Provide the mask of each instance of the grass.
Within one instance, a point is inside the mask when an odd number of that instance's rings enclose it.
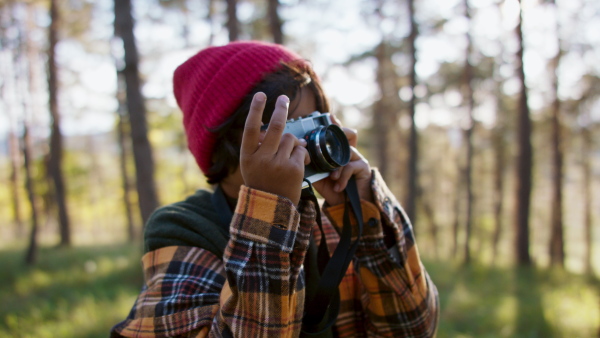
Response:
[[[561,270],[526,268],[499,268],[477,265],[466,267],[445,263],[425,262],[430,274],[439,290],[441,306],[441,316],[438,337],[597,337],[600,323],[600,305],[599,284],[597,279],[573,274]]]
[[[41,248],[37,265],[30,267],[23,266],[23,250],[7,249],[0,251],[0,337],[106,337],[111,327],[126,316],[143,282],[140,262],[141,252],[140,245],[122,245],[66,248]],[[600,301],[598,280],[557,270],[501,268],[478,265],[463,267],[450,262],[426,261],[425,264],[439,290],[441,306],[441,316],[438,337],[597,337],[600,324]]]
[[[0,337],[107,337],[110,327],[123,319],[129,310],[143,282],[140,260],[141,254],[140,245],[120,245],[114,246],[79,247],[73,248],[41,248],[36,266],[28,267],[23,264],[23,250],[10,250],[0,251],[0,268],[3,272],[0,276]]]

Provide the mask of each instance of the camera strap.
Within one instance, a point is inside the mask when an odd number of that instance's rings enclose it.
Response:
[[[306,180],[309,186],[302,191],[302,198],[308,198],[314,202],[317,210],[317,223],[321,231],[321,242],[318,249],[318,264],[320,276],[316,289],[306,298],[305,313],[303,319],[302,332],[303,336],[331,336],[330,328],[334,325],[338,315],[340,303],[339,286],[354,256],[363,232],[363,221],[361,205],[355,178],[353,175],[347,185],[345,192],[346,198],[342,230],[338,244],[330,259],[329,256],[318,203],[311,184]],[[350,218],[350,212],[354,213],[358,228],[356,241],[352,242],[352,226]]]

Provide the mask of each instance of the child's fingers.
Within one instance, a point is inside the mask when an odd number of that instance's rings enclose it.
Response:
[[[358,174],[364,170],[364,165],[360,162],[353,162],[344,167],[340,175],[339,180],[338,178],[334,187],[334,191],[338,192],[342,192],[346,187],[349,180],[352,175]]]
[[[335,192],[340,192],[344,190],[349,180],[352,175],[357,175],[357,178],[364,176],[368,177],[370,174],[370,168],[368,163],[356,149],[352,147],[352,158],[351,162],[347,165],[336,170],[336,172],[332,173],[333,175],[332,179],[336,181],[336,183],[333,188]]]
[[[262,142],[261,149],[270,153],[275,154],[278,150],[280,142],[286,123],[287,119],[289,102],[289,98],[285,95],[281,95],[277,100],[274,111],[268,126],[266,134]]]
[[[306,145],[306,140],[302,143],[297,137],[291,134],[283,134],[280,143],[279,148],[277,151],[277,156],[281,156],[285,160],[289,159],[294,148],[295,147],[301,145]]]
[[[355,147],[357,146],[357,130],[345,127],[342,128],[349,142],[350,146]]]
[[[293,148],[290,158],[290,160],[291,160],[299,165],[302,164],[307,166],[310,162],[310,157],[308,151],[304,146],[298,145]]]
[[[266,95],[260,91],[254,95],[246,121],[242,137],[241,148],[241,154],[251,154],[255,152],[258,147],[261,130],[260,129],[263,112],[266,102]]]

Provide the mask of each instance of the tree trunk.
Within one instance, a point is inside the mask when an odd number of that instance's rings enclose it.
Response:
[[[421,199],[424,211],[425,216],[429,220],[429,225],[431,240],[433,244],[433,254],[436,259],[439,257],[438,242],[439,244],[438,237],[438,231],[439,227],[436,220],[434,208],[432,207],[431,198],[436,194],[428,194],[428,196],[421,195]]]
[[[494,201],[493,199],[494,207],[494,228],[492,240],[492,262],[495,263],[498,256],[498,248],[503,226],[503,219],[502,219],[504,195],[504,187],[505,155],[505,146],[503,137],[504,133],[503,122],[497,120],[493,138],[494,150],[495,155],[494,158],[495,163],[494,176]],[[503,111],[499,111],[498,116],[503,113]]]
[[[394,149],[394,145],[401,139],[401,133],[398,129],[399,110],[402,104],[398,95],[399,89],[396,67],[391,60],[391,56],[393,51],[389,41],[384,40],[375,48],[374,53],[377,60],[376,81],[380,94],[380,99],[373,106],[373,126],[371,132],[376,160],[376,166],[392,191],[396,189],[396,174],[395,165],[403,155],[400,151]]]
[[[495,94],[497,101],[496,123],[492,131],[492,139],[494,155],[493,202],[494,228],[492,238],[492,264],[497,263],[498,252],[498,248],[504,225],[503,217],[505,188],[504,179],[506,168],[506,144],[505,140],[506,128],[506,122],[511,117],[508,117],[509,111],[505,106],[503,101],[504,97],[501,79],[495,84]],[[502,65],[497,61],[495,65],[495,72],[499,74]],[[502,46],[500,55],[505,54]]]
[[[522,30],[522,10],[520,10],[520,19],[516,29],[519,46],[516,59],[517,65],[517,73],[521,84],[517,123],[518,150],[516,170],[515,223],[515,250],[516,262],[521,265],[531,265],[531,260],[529,250],[529,222],[530,200],[532,185],[532,164],[533,152],[531,142],[532,129],[528,104],[527,99],[527,90],[523,62],[524,44]]]
[[[50,12],[51,22],[49,28],[48,70],[49,109],[51,116],[50,154],[48,164],[48,172],[53,182],[54,196],[58,210],[60,235],[60,246],[71,246],[71,234],[67,208],[65,182],[64,184],[62,165],[63,141],[60,126],[60,117],[58,101],[58,79],[55,55],[58,38],[59,16],[57,0],[51,0],[50,5]]]
[[[561,145],[562,141],[561,132],[562,126],[560,112],[560,101],[558,95],[558,88],[559,84],[558,73],[558,68],[560,61],[562,52],[560,48],[559,28],[558,19],[558,8],[554,0],[550,0],[554,7],[556,18],[556,31],[559,48],[556,55],[552,61],[552,80],[554,96],[552,107],[552,134],[551,138],[552,150],[552,173],[551,234],[549,250],[550,258],[550,264],[562,267],[564,267],[564,249],[563,226],[562,222],[563,216],[562,190],[563,180],[563,154]]]
[[[127,225],[128,242],[133,242],[136,238],[135,226],[133,221],[133,217],[131,197],[131,181],[127,169],[127,160],[129,156],[127,144],[130,127],[126,120],[126,106],[124,76],[118,72],[117,77],[118,84],[117,88],[118,108],[118,120],[117,133],[120,152],[120,169],[122,182],[123,196],[123,201],[125,209]]]
[[[228,19],[226,25],[228,29],[229,35],[229,41],[237,41],[239,38],[239,28],[240,24],[237,15],[237,0],[227,0],[227,17]]]
[[[387,168],[389,164],[388,153],[389,144],[388,139],[389,130],[390,125],[388,119],[388,108],[386,104],[386,98],[385,77],[388,76],[386,66],[386,60],[387,56],[386,49],[386,44],[383,40],[376,48],[377,68],[376,79],[381,95],[380,101],[375,102],[373,114],[373,131],[375,152],[377,160],[377,166],[379,171],[383,178],[387,181],[389,177]]]
[[[465,132],[466,156],[466,161],[464,173],[464,178],[466,193],[466,208],[465,231],[464,256],[464,264],[469,264],[471,260],[470,249],[470,243],[472,227],[473,207],[472,169],[473,155],[473,143],[472,139],[475,123],[473,116],[474,101],[472,84],[473,72],[473,68],[470,62],[470,55],[472,51],[472,40],[469,30],[466,34],[468,43],[466,51],[464,74],[463,93],[467,106],[467,112],[469,121],[469,125]],[[464,0],[464,4],[465,16],[470,24],[471,18],[468,0]]]
[[[584,207],[584,218],[585,240],[585,252],[584,263],[587,274],[593,274],[592,257],[592,240],[593,236],[592,229],[592,191],[591,187],[593,183],[592,180],[592,168],[591,164],[592,152],[592,136],[589,127],[584,127],[581,131],[583,140],[582,159],[583,181]]]
[[[284,38],[282,30],[282,21],[278,13],[278,9],[280,5],[279,0],[268,0],[268,12],[269,22],[274,42],[278,44],[284,44]]]
[[[409,0],[408,2],[411,27],[410,31],[409,40],[411,64],[410,80],[411,96],[409,104],[409,111],[411,119],[409,142],[408,175],[407,187],[408,191],[405,206],[405,210],[414,227],[416,223],[416,202],[418,198],[419,189],[418,180],[418,134],[415,121],[415,114],[416,98],[414,92],[416,85],[416,41],[418,34],[418,30],[416,22],[414,4],[414,0]]]
[[[453,210],[454,210],[454,219],[452,225],[452,256],[456,258],[458,254],[459,244],[458,238],[459,233],[460,221],[460,192],[463,185],[462,182],[462,171],[459,167],[459,173],[455,190]]]
[[[37,243],[38,221],[38,210],[36,194],[33,185],[31,155],[31,144],[27,122],[25,122],[23,138],[23,151],[25,178],[25,186],[27,193],[31,211],[31,230],[28,249],[27,250],[25,260],[26,264],[31,265],[35,263],[37,256],[37,250],[38,248]]]
[[[138,67],[139,61],[135,38],[133,33],[134,25],[132,14],[131,0],[114,0],[115,16],[115,35],[122,38],[125,54],[123,73],[125,78],[127,105],[129,116],[136,174],[136,183],[140,210],[142,219],[145,224],[151,214],[159,204],[154,179],[154,164],[151,146],[147,136],[147,130],[146,111],[142,95]]]

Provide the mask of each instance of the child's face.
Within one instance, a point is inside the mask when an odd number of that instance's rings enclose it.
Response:
[[[314,93],[307,87],[303,87],[300,91],[296,97],[290,104],[290,108],[288,115],[288,119],[293,119],[306,116],[312,113],[317,110],[316,106],[316,102]],[[325,113],[324,111],[320,113]]]

